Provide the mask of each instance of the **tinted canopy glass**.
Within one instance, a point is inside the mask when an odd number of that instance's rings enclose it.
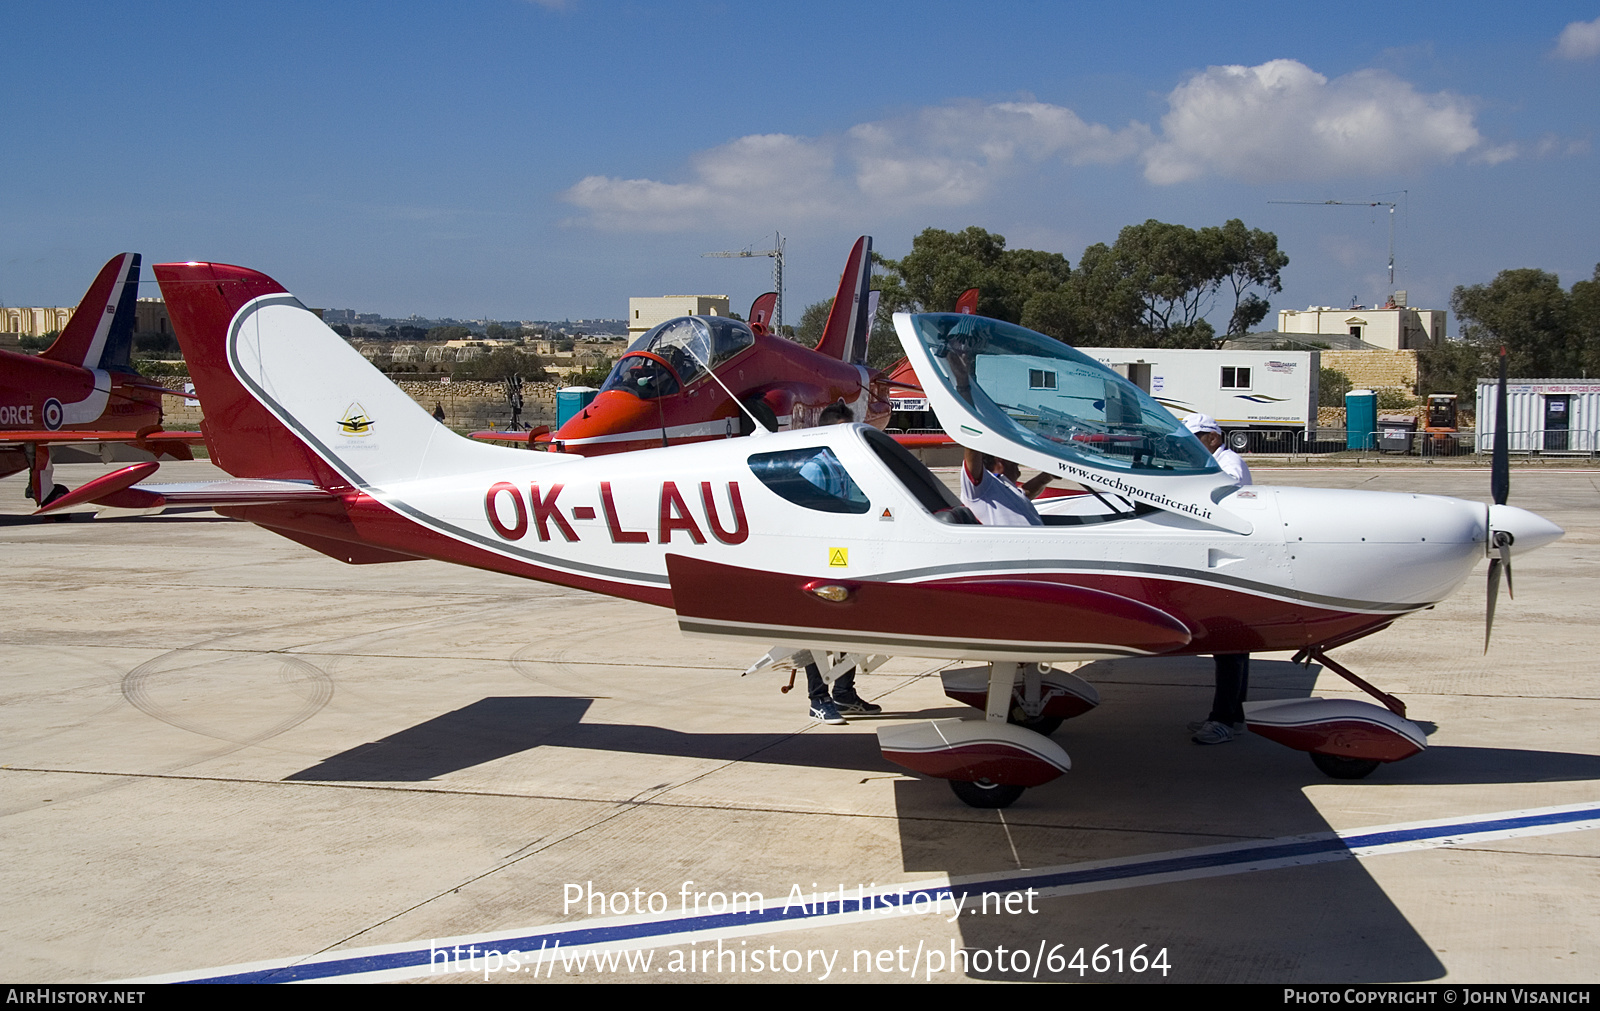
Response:
[[[860,514],[869,510],[870,503],[864,492],[855,483],[831,449],[823,446],[804,449],[752,455],[748,461],[751,470],[764,485],[783,498],[803,507],[827,512]]]
[[[601,390],[625,390],[646,399],[672,394],[698,379],[708,366],[713,368],[755,342],[754,334],[744,322],[716,316],[677,317],[658,325],[640,337],[616,364]]]
[[[1218,468],[1211,455],[1178,420],[1131,382],[1063,343],[1021,327],[988,318],[959,314],[921,314],[912,317],[913,330],[930,354],[939,380],[993,433],[1076,464],[1131,470],[1157,470],[1178,473],[1215,472]]]

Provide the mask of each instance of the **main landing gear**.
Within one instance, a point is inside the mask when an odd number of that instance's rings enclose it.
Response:
[[[1027,787],[1043,785],[1070,769],[1070,759],[1064,750],[1044,734],[1060,725],[1062,720],[1090,709],[1100,701],[1093,687],[1074,676],[1037,664],[995,662],[983,667],[949,671],[943,676],[947,696],[985,710],[984,721],[950,719],[878,728],[881,749],[887,760],[924,774],[949,780],[952,790],[963,802],[975,808],[1001,809],[1014,803]]]

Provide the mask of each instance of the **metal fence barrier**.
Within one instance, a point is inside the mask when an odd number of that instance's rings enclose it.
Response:
[[[1508,432],[1508,449],[1513,454],[1539,454],[1595,456],[1600,449],[1600,432],[1571,429],[1546,429],[1542,430],[1512,430]],[[1477,451],[1486,454],[1493,452],[1494,430],[1485,430],[1478,433]]]

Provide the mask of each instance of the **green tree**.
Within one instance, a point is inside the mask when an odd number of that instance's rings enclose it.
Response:
[[[1478,379],[1497,376],[1499,349],[1506,349],[1509,375],[1525,378],[1567,378],[1600,374],[1600,268],[1597,264],[1593,278],[1575,283],[1569,292],[1562,290],[1558,276],[1542,270],[1526,268],[1503,271],[1489,284],[1456,287],[1450,303],[1461,325],[1461,339],[1444,341],[1418,352],[1423,392],[1454,392],[1464,398],[1475,397]]]
[[[1479,379],[1498,375],[1497,348],[1473,341],[1459,340],[1445,340],[1418,350],[1419,376],[1419,392],[1424,393],[1456,393],[1464,403],[1472,403],[1475,398]]]
[[[1256,229],[1249,231],[1239,219],[1231,219],[1219,229],[1203,229],[1202,234],[1219,246],[1215,253],[1220,271],[1219,286],[1226,285],[1233,297],[1233,307],[1227,332],[1228,336],[1243,335],[1260,323],[1270,309],[1269,302],[1250,289],[1260,288],[1273,295],[1282,291],[1280,272],[1289,264],[1289,257],[1278,249],[1276,234]]]
[[[1558,276],[1542,270],[1528,268],[1502,271],[1491,284],[1456,287],[1450,303],[1460,323],[1463,340],[1491,353],[1501,346],[1506,347],[1510,375],[1527,378],[1571,377],[1580,373],[1584,366],[1582,346],[1571,338],[1571,297],[1561,288]]]
[[[953,312],[957,300],[967,288],[980,288],[978,314],[1015,323],[1021,322],[1028,300],[1040,293],[1058,290],[1071,274],[1069,263],[1061,254],[1028,249],[1006,250],[1004,237],[973,226],[957,234],[930,227],[914,238],[911,251],[899,261],[874,257],[887,273],[876,282],[882,294],[880,308],[888,312],[903,311]]]
[[[821,337],[833,304],[834,299],[830,298],[826,300],[808,305],[802,313],[799,325],[788,338],[807,347],[815,347]]]
[[[1596,264],[1592,279],[1575,283],[1570,291],[1570,309],[1569,322],[1573,338],[1582,349],[1582,363],[1580,375],[1587,377],[1591,375],[1600,376],[1600,264]]]
[[[1345,396],[1353,386],[1347,374],[1332,368],[1324,367],[1319,370],[1318,407],[1337,407],[1341,408],[1345,406]]]

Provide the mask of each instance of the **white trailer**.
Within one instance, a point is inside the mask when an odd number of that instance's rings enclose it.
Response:
[[[1240,450],[1250,447],[1249,431],[1300,432],[1306,439],[1315,438],[1319,392],[1320,353],[1316,351],[1274,351],[1084,347],[1077,349],[1128,378],[1150,394],[1177,417],[1199,412],[1213,416],[1224,430],[1230,446]]]
[[[1507,428],[1509,451],[1523,453],[1593,453],[1600,448],[1600,382],[1583,379],[1509,379],[1507,386]],[[1492,453],[1495,433],[1500,424],[1495,411],[1496,379],[1480,379],[1477,392],[1476,437],[1478,452]]]

